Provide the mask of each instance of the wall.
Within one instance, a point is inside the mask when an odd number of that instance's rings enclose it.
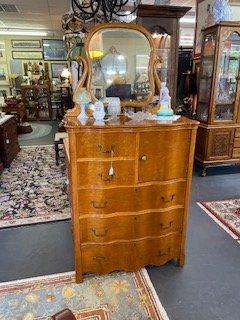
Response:
[[[10,64],[10,60],[16,60],[12,58],[12,51],[26,51],[30,52],[35,51],[42,51],[43,53],[42,40],[45,39],[61,39],[60,37],[56,38],[52,37],[51,38],[47,37],[31,36],[0,36],[0,43],[4,42],[5,46],[6,62],[0,62],[6,64],[7,62],[8,74],[9,76],[11,73]],[[12,48],[12,45],[11,40],[40,40],[41,46],[41,48]],[[39,60],[34,60],[28,59],[26,60],[21,60],[22,64],[22,75],[24,75],[23,63],[26,62],[30,62],[28,61],[39,63],[40,61],[44,63],[47,62],[49,66],[49,73],[51,78],[51,63],[66,63],[66,61],[44,61],[43,59]],[[1,85],[0,83],[0,90],[7,90],[7,93],[10,94],[10,82],[9,85]]]

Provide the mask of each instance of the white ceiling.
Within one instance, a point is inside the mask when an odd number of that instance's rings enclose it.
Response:
[[[0,0],[0,3],[8,4],[12,4],[16,5],[19,10],[19,13],[4,13],[0,12],[0,28],[7,28],[30,29],[41,29],[55,31],[61,31],[61,19],[62,15],[66,13],[70,8],[70,0]],[[175,5],[194,6],[196,0],[171,0],[171,5]],[[142,3],[147,4],[154,4],[154,0],[143,0]]]

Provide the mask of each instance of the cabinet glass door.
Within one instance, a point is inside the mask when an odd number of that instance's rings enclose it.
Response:
[[[216,33],[212,33],[206,35],[204,39],[203,50],[202,62],[201,73],[199,83],[199,94],[197,112],[197,117],[200,121],[207,122],[208,120],[209,107],[211,95],[212,78],[213,74],[214,60],[216,41]]]
[[[222,51],[220,59],[219,72],[218,77],[216,98],[214,120],[217,121],[233,121],[234,119],[235,103],[238,84],[239,69],[240,61],[240,36],[238,32],[233,32],[224,42]]]

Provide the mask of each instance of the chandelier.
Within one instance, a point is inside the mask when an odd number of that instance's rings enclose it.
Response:
[[[135,0],[131,1],[133,7],[131,11],[125,11],[124,7],[128,4],[129,0],[71,0],[72,9],[75,15],[80,19],[85,22],[90,21],[94,19],[101,21],[109,22],[113,20],[124,20],[124,18],[133,14],[137,10],[137,6],[141,3],[141,0]]]

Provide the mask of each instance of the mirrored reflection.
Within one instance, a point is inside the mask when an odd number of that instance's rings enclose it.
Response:
[[[118,97],[122,100],[126,100],[139,101],[144,100],[150,95],[149,70],[149,60],[151,49],[149,42],[145,36],[140,32],[135,30],[116,28],[111,29],[101,30],[94,34],[89,44],[89,51],[88,53],[92,61],[92,90],[96,98],[99,99],[109,97]]]

